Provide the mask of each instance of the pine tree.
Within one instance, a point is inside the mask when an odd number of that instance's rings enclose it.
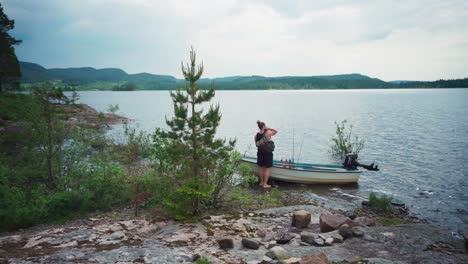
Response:
[[[7,15],[3,12],[3,8],[0,2],[0,92],[10,89],[15,90],[19,88],[19,79],[21,75],[20,67],[19,62],[16,56],[13,46],[22,42],[14,38],[9,35],[8,31],[14,28],[14,20],[10,20]]]
[[[229,161],[230,154],[234,148],[235,140],[231,140],[227,145],[225,139],[215,139],[216,131],[220,123],[221,115],[219,105],[210,105],[208,110],[204,111],[202,105],[207,104],[215,95],[215,88],[213,83],[209,90],[203,90],[196,84],[203,73],[203,64],[196,65],[196,54],[192,47],[190,54],[190,62],[185,65],[182,63],[182,72],[186,81],[186,86],[171,93],[174,107],[174,116],[171,120],[166,118],[166,122],[170,129],[161,133],[162,138],[170,139],[170,145],[165,152],[170,158],[171,170],[174,174],[175,188],[173,192],[169,194],[165,202],[166,206],[179,218],[187,218],[185,210],[191,210],[191,216],[200,214],[202,207],[214,201],[218,187],[219,178],[224,176],[223,166]]]

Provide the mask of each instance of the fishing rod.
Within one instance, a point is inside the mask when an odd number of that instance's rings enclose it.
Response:
[[[293,153],[292,158],[292,163],[294,163],[294,157],[295,143],[295,130],[293,125],[293,141],[292,148],[293,146],[292,155]]]
[[[302,149],[305,136],[305,132],[304,131],[301,142],[299,155],[298,159],[298,163],[299,161],[302,153]]]

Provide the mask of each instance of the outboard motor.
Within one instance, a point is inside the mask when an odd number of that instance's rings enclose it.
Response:
[[[354,153],[350,153],[346,155],[345,160],[343,163],[343,168],[347,169],[348,170],[357,170],[357,168],[358,166],[366,169],[372,171],[379,171],[379,169],[377,165],[374,166],[374,162],[370,165],[361,164],[357,161],[358,157],[358,155]]]
[[[344,168],[348,170],[356,170],[359,163],[357,162],[358,156],[359,155],[352,153],[350,153],[346,155],[343,165]]]

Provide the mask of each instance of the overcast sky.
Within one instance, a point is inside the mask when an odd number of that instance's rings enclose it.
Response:
[[[15,49],[20,60],[38,63],[47,68],[92,66],[96,68],[117,67],[131,73],[144,72],[173,75],[180,78],[180,63],[187,60],[192,44],[206,67],[204,77],[217,77],[237,75],[257,75],[274,76],[297,75],[321,75],[351,73],[360,73],[385,80],[432,80],[442,78],[459,78],[468,77],[468,0],[378,1],[287,0],[281,1],[253,0],[200,1],[155,0],[2,0],[4,8],[8,16],[16,21],[16,28],[10,33],[24,42]]]

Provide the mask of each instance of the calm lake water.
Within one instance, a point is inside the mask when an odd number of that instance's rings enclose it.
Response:
[[[357,186],[289,186],[283,188],[301,188],[317,199],[316,193],[325,194],[326,199],[347,203],[358,203],[371,192],[390,195],[408,205],[413,214],[438,225],[446,226],[455,231],[468,230],[468,89],[416,89],[412,90],[382,90],[278,91],[217,91],[214,101],[220,104],[222,113],[222,122],[218,132],[218,137],[237,138],[237,148],[240,152],[255,155],[253,138],[257,130],[256,120],[262,120],[269,126],[277,129],[275,159],[292,158],[294,152],[295,161],[306,162],[329,163],[330,140],[335,131],[334,121],[348,120],[354,124],[354,132],[367,142],[360,156],[361,163],[377,163],[382,170],[378,172],[364,172]],[[165,127],[165,116],[172,117],[172,104],[168,91],[140,91],[136,92],[80,92],[80,101],[105,112],[110,104],[119,104],[119,113],[133,119],[132,125],[140,129],[151,132],[157,127]]]

